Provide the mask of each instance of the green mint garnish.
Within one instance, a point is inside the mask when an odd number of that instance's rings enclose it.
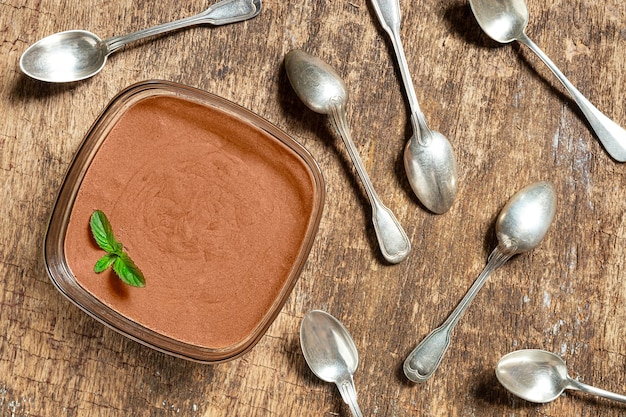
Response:
[[[113,270],[123,282],[129,285],[137,287],[145,287],[145,279],[142,273],[129,256],[123,249],[123,245],[115,239],[110,222],[104,213],[100,210],[96,210],[92,215],[90,221],[90,225],[93,236],[99,247],[108,253],[98,260],[93,268],[96,273],[100,273],[112,266]]]

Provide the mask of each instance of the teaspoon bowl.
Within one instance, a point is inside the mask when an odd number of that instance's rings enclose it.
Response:
[[[566,364],[559,356],[547,351],[536,349],[523,349],[504,355],[499,361],[496,367],[496,376],[498,380],[508,391],[525,400],[536,403],[548,403],[558,398],[566,389],[577,390],[621,402],[626,404],[626,396],[618,394],[588,385],[572,378],[568,374]]]
[[[300,330],[300,340],[302,352],[309,367],[316,376],[324,381],[336,384],[344,400],[350,408],[354,417],[363,417],[357,402],[357,396],[354,384],[353,376],[357,369],[359,360],[356,346],[350,334],[340,321],[331,315],[321,310],[314,310],[307,313],[302,320]]]

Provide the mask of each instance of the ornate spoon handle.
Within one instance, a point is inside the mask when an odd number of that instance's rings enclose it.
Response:
[[[351,379],[336,384],[339,390],[344,401],[349,407],[352,413],[353,417],[363,417],[363,415],[358,404],[356,391],[352,377]]]
[[[349,126],[346,118],[344,109],[341,104],[337,103],[333,107],[331,115],[331,121],[334,128],[342,139],[369,198],[372,209],[372,220],[382,254],[388,262],[396,264],[405,259],[408,255],[411,249],[410,242],[404,230],[391,210],[384,205],[378,196],[373,186],[351,137]]]
[[[465,296],[441,326],[432,331],[408,356],[405,361],[403,367],[406,376],[410,381],[421,383],[429,379],[439,366],[449,346],[451,333],[461,317],[484,284],[491,273],[508,261],[513,254],[507,253],[503,253],[497,246],[492,252],[486,266],[467,292]]]
[[[401,17],[400,8],[398,0],[371,0],[371,2],[381,25],[389,36],[395,53],[411,111],[411,121],[414,132],[418,135],[417,140],[422,144],[427,143],[431,138],[432,133],[421,110],[414,87],[407,60],[400,35]]]
[[[104,41],[107,46],[108,51],[107,55],[116,51],[130,42],[195,25],[203,24],[222,25],[233,23],[252,18],[258,14],[261,10],[261,0],[223,0],[214,4],[204,11],[196,15],[141,30],[125,35],[112,37]]]

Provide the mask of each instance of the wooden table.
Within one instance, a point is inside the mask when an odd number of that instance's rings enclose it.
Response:
[[[626,406],[574,393],[541,407],[509,395],[493,376],[499,356],[520,348],[544,348],[565,358],[573,377],[610,390],[626,393],[626,286],[622,283],[626,270],[626,165],[612,161],[589,129],[579,110],[545,66],[527,48],[516,45],[498,46],[481,32],[466,1],[402,1],[404,43],[419,99],[431,127],[447,135],[457,154],[460,187],[456,202],[448,213],[434,216],[418,204],[405,177],[401,156],[411,130],[407,115],[407,104],[389,43],[366,0],[281,2],[266,0],[262,14],[251,21],[223,27],[197,27],[136,44],[112,56],[102,73],[86,81],[54,86],[22,76],[17,63],[23,51],[42,36],[77,27],[107,37],[195,14],[208,6],[205,1],[166,2],[116,1],[7,0],[0,3],[0,191],[0,416],[349,416],[335,387],[315,379],[303,359],[298,340],[299,323],[306,311],[323,308],[341,320],[351,332],[360,351],[360,365],[355,377],[361,407],[367,416],[625,416]],[[164,79],[187,84],[222,96],[256,112],[295,137],[317,158],[327,181],[327,200],[319,232],[303,274],[279,316],[260,343],[241,359],[213,366],[188,362],[151,350],[104,327],[64,299],[49,281],[42,260],[42,242],[59,185],[85,133],[109,100],[125,86],[147,79]],[[571,2],[529,0],[531,18],[528,33],[592,102],[618,123],[626,126],[626,4],[621,0],[579,0]],[[481,270],[495,242],[493,223],[500,209],[516,191],[539,179],[553,182],[560,200],[554,225],[540,247],[514,259],[492,276],[455,331],[448,353],[433,379],[420,386],[407,381],[400,370],[405,357],[429,331],[443,321]],[[414,247],[406,262],[395,266],[385,264],[377,249],[367,200],[341,142],[329,127],[328,119],[305,108],[292,91],[282,64],[284,55],[295,47],[304,49],[330,63],[344,77],[352,98],[348,110],[355,140],[380,195],[404,225]]]

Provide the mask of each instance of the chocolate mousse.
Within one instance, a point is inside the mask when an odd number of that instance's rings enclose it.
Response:
[[[80,286],[99,301],[127,319],[161,336],[205,349],[225,350],[248,343],[262,327],[267,327],[284,302],[286,288],[290,290],[308,252],[320,216],[319,173],[292,146],[230,111],[172,95],[146,97],[127,108],[108,132],[87,168],[73,203],[64,240],[64,251],[68,266]],[[123,283],[110,269],[100,274],[94,272],[94,263],[105,253],[96,245],[89,228],[90,215],[99,208],[110,220],[116,237],[144,274],[146,282],[145,288],[134,288]]]

